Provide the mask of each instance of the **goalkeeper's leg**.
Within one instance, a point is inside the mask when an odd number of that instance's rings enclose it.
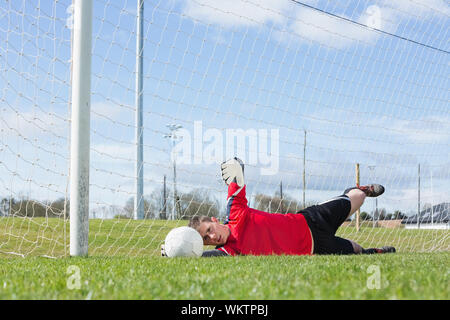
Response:
[[[363,204],[366,197],[377,197],[384,193],[384,187],[378,184],[371,184],[366,186],[359,186],[351,188],[346,189],[343,194],[347,195],[350,199],[351,203],[351,208],[350,212],[348,216],[349,217],[359,209]]]
[[[349,198],[351,203],[351,208],[347,218],[348,218],[356,212],[362,205],[363,204],[366,197],[366,194],[362,191],[358,189],[351,189],[351,190],[345,193]]]
[[[355,242],[347,239],[352,244],[355,254],[371,254],[390,253],[395,253],[396,251],[396,249],[394,247],[390,246],[384,246],[380,248],[371,248],[365,249]]]

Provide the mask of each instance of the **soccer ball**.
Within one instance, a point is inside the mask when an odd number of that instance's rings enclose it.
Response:
[[[165,239],[164,249],[167,256],[170,257],[200,257],[203,252],[203,241],[201,236],[198,231],[190,227],[184,226],[182,227],[174,228],[168,233]]]

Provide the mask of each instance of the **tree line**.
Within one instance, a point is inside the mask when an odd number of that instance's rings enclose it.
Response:
[[[0,199],[0,216],[36,217],[68,218],[69,206],[69,201],[63,198],[60,198],[55,201],[39,201],[31,199],[21,198],[22,199],[9,198],[5,197]]]
[[[399,210],[396,210],[392,213],[387,213],[386,209],[383,208],[379,210],[374,210],[370,215],[369,213],[364,211],[360,213],[360,217],[361,221],[366,221],[391,220],[396,220],[405,218],[408,217]]]
[[[69,218],[70,204],[68,199],[60,198],[55,201],[40,201],[24,198],[18,199],[5,197],[0,199],[0,216],[37,217],[62,218]],[[225,207],[213,196],[209,190],[199,188],[185,193],[179,192],[177,196],[175,215],[175,219],[187,220],[196,215],[201,215],[225,218]],[[249,206],[258,210],[274,213],[295,213],[304,208],[302,203],[287,195],[283,196],[276,192],[273,196],[259,193],[250,198]],[[144,205],[145,219],[169,219],[173,211],[173,197],[170,188],[165,191],[161,188],[144,197]],[[107,206],[92,210],[91,218],[115,218],[132,219],[134,215],[134,198],[130,197],[124,206]],[[392,214],[388,212],[383,208],[369,213],[364,211],[359,214],[362,221],[402,219],[408,217],[399,210],[395,210]],[[317,204],[312,202],[307,202],[306,207]]]

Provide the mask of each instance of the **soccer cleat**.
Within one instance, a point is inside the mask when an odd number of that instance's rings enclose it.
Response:
[[[391,253],[395,253],[396,251],[397,250],[393,247],[389,246],[384,246],[381,248],[374,248],[362,249],[362,253],[365,254],[378,254]]]
[[[362,186],[358,186],[358,189],[363,191],[366,195],[368,197],[377,197],[384,193],[385,190],[383,186],[378,184],[369,184],[371,185]]]
[[[380,250],[382,251],[379,253],[395,253],[396,251],[397,250],[393,247],[389,246],[383,246]]]

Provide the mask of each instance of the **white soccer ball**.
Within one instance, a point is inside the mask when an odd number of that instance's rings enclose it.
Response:
[[[164,249],[167,256],[170,257],[200,257],[203,252],[203,241],[201,236],[198,231],[192,228],[187,226],[175,228],[168,233],[165,239]]]

